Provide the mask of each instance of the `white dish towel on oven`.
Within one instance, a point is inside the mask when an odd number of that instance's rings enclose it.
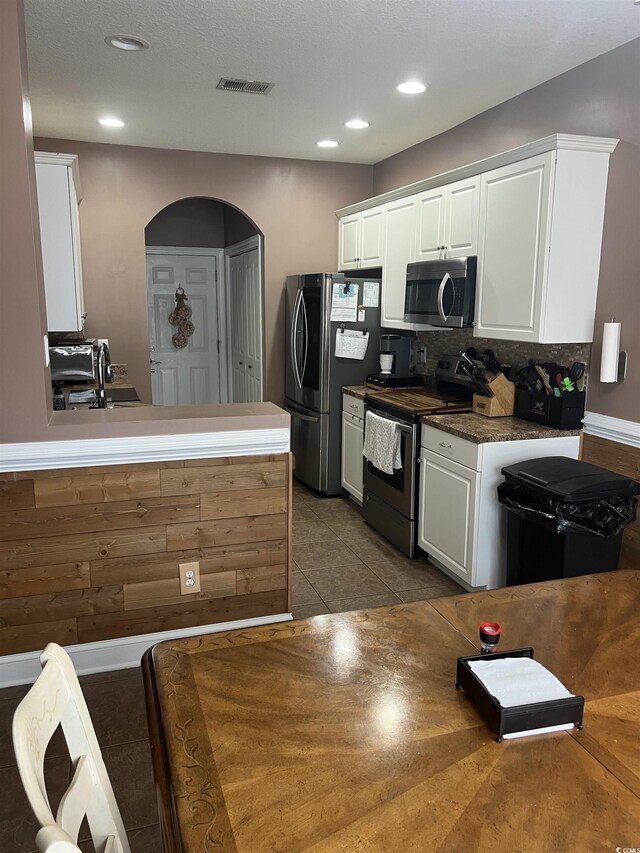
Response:
[[[402,469],[401,452],[401,432],[398,424],[371,412],[366,412],[364,445],[363,454],[374,466],[385,473],[392,475],[395,469]]]

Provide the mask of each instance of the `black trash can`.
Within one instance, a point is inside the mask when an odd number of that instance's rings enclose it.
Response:
[[[637,495],[640,491],[640,485],[631,479],[591,464],[565,457],[549,457],[529,460],[502,468],[505,481],[498,486],[498,501],[508,508],[507,586],[614,570],[618,567],[623,529],[635,520]]]

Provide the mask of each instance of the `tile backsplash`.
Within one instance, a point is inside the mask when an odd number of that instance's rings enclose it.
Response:
[[[474,337],[472,329],[452,329],[452,330],[417,332],[417,348],[426,347],[426,362],[417,366],[418,372],[422,374],[428,383],[433,382],[437,360],[443,356],[457,354],[468,347],[473,346],[479,352],[489,349],[493,350],[498,360],[502,363],[511,365],[514,373],[527,364],[530,356],[537,362],[555,362],[559,364],[569,366],[575,361],[586,363],[585,374],[588,374],[591,349],[591,343],[559,344],[541,344],[526,342],[498,340]]]

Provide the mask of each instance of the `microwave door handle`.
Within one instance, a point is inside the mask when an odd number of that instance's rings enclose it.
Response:
[[[301,291],[298,291],[294,307],[292,320],[290,345],[292,366],[297,387],[301,389],[302,385],[298,363],[299,359],[298,353],[297,336],[302,334],[302,331],[298,329],[298,325],[302,295]]]
[[[438,289],[437,300],[438,313],[443,323],[447,324],[448,316],[444,312],[443,299],[445,287],[449,281],[453,284],[450,274],[446,272],[442,279]]]

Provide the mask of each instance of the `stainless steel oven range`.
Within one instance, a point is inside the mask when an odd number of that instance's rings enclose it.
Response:
[[[420,444],[420,418],[386,403],[365,398],[365,430],[367,411],[397,423],[401,434],[401,455],[402,467],[390,475],[383,472],[364,459],[363,476],[363,518],[409,557],[415,557],[417,545],[417,511],[418,463]]]

